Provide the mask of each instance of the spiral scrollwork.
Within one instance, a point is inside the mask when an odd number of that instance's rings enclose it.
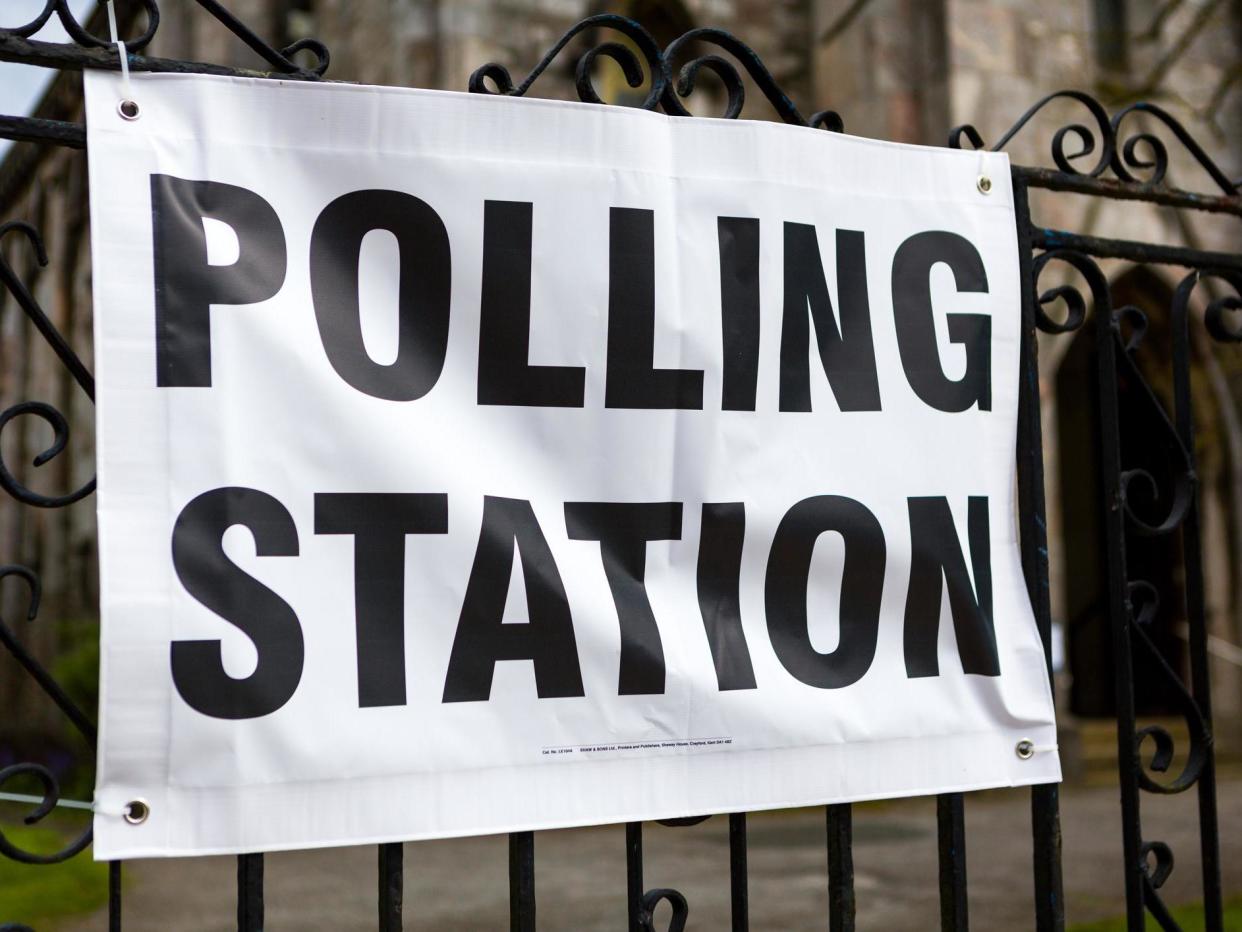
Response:
[[[1164,932],[1182,932],[1182,928],[1169,911],[1158,892],[1174,871],[1175,861],[1171,848],[1162,841],[1151,841],[1141,844],[1139,868],[1141,874],[1144,894],[1143,901],[1148,911]]]
[[[1185,723],[1189,744],[1179,773],[1164,779],[1173,767],[1177,751],[1174,735],[1160,724],[1134,728],[1133,707],[1129,716],[1134,756],[1122,755],[1122,775],[1136,789],[1163,795],[1182,793],[1193,787],[1213,793],[1213,737],[1204,697],[1208,688],[1203,638],[1205,622],[1202,600],[1202,570],[1194,460],[1195,443],[1191,385],[1192,349],[1190,328],[1192,295],[1203,280],[1221,279],[1235,292],[1222,296],[1213,290],[1204,317],[1206,330],[1217,340],[1234,342],[1242,338],[1232,318],[1242,305],[1237,274],[1203,267],[1187,274],[1175,290],[1170,314],[1173,368],[1173,419],[1172,423],[1136,364],[1135,355],[1147,333],[1147,319],[1135,308],[1121,308],[1113,315],[1109,329],[1115,342],[1115,376],[1131,386],[1131,403],[1143,406],[1152,429],[1143,433],[1144,444],[1162,448],[1173,483],[1166,514],[1158,520],[1143,520],[1129,507],[1134,490],[1147,487],[1155,500],[1160,492],[1157,479],[1147,470],[1133,469],[1120,472],[1121,501],[1127,526],[1140,535],[1181,533],[1186,586],[1184,609],[1190,630],[1192,689],[1165,657],[1151,630],[1159,609],[1159,593],[1146,580],[1128,579],[1122,562],[1126,591],[1123,619],[1130,655],[1119,659],[1128,671],[1134,659],[1142,659],[1147,675],[1165,686],[1162,692]],[[1128,850],[1138,874],[1138,891],[1127,891],[1132,905],[1138,900],[1163,930],[1181,930],[1158,893],[1174,869],[1173,851],[1164,842],[1148,841]],[[1162,184],[1168,157],[1160,140],[1141,134],[1122,144],[1122,172],[1141,167],[1151,172],[1145,184]],[[1203,828],[1204,858],[1211,857],[1215,828]],[[1214,891],[1205,883],[1205,898],[1211,899]],[[1138,146],[1145,146],[1145,155],[1137,155]]]
[[[1147,333],[1149,322],[1145,313],[1140,309],[1132,305],[1127,305],[1116,309],[1114,313],[1114,328],[1118,336],[1123,350],[1127,353],[1132,353],[1138,349]]]
[[[816,112],[809,120],[802,115],[752,48],[727,31],[709,26],[690,30],[670,43],[664,53],[668,74],[673,74],[673,63],[685,49],[702,44],[714,45],[728,52],[741,66],[783,121],[790,124],[843,131],[843,120],[835,111],[827,110]],[[734,119],[739,118],[745,102],[745,87],[740,73],[731,61],[719,55],[710,53],[696,57],[681,67],[675,86],[671,81],[663,95],[662,104],[666,113],[677,116],[691,116],[681,99],[692,96],[701,70],[708,69],[720,79],[727,93],[727,103],[723,118]]]
[[[1084,324],[1086,313],[1086,304],[1081,293],[1073,285],[1063,284],[1050,289],[1039,294],[1036,309],[1037,324],[1040,330],[1047,333],[1057,334],[1075,331]],[[1067,309],[1064,320],[1058,321],[1052,318],[1044,308],[1057,302],[1062,301]]]
[[[1048,95],[1029,108],[992,147],[990,151],[1001,151],[1041,111],[1057,100],[1072,100],[1082,105],[1091,117],[1094,127],[1083,123],[1071,123],[1057,130],[1051,141],[1051,156],[1058,169],[1065,174],[1098,177],[1111,164],[1115,142],[1115,132],[1106,110],[1095,98],[1081,91],[1063,90]],[[967,124],[954,128],[949,134],[949,148],[964,148],[963,140],[973,149],[985,148],[983,137],[974,126]],[[1072,163],[1099,150],[1100,155],[1088,171],[1080,171]],[[1070,140],[1076,141],[1078,148],[1073,151],[1065,151]]]
[[[94,401],[94,378],[64,337],[46,315],[30,290],[0,252],[0,285],[9,292],[90,400]],[[33,459],[34,467],[42,466],[63,452],[68,445],[70,430],[69,421],[58,409],[44,402],[26,401],[0,411],[0,436],[9,423],[22,416],[34,416],[43,420],[52,428],[54,436],[52,444]],[[30,489],[18,480],[0,453],[0,487],[21,502],[38,507],[55,508],[66,506],[84,498],[94,491],[96,481],[93,477],[81,487],[65,495],[46,495]],[[48,258],[42,238],[34,227],[24,222],[0,223],[0,241],[10,234],[20,234],[28,240],[40,266],[47,266]]]
[[[1231,324],[1225,315],[1242,311],[1242,298],[1236,295],[1230,295],[1210,302],[1205,313],[1205,326],[1214,339],[1220,342],[1242,342],[1242,327],[1235,322]]]
[[[1120,349],[1118,364],[1136,387],[1135,397],[1159,428],[1154,434],[1169,463],[1173,479],[1168,509],[1159,520],[1153,521],[1139,513],[1132,505],[1138,488],[1145,489],[1153,500],[1161,500],[1160,485],[1149,472],[1139,469],[1125,470],[1120,477],[1123,507],[1130,526],[1141,535],[1160,535],[1170,533],[1184,521],[1193,499],[1195,476],[1186,447],[1133,359],[1146,333],[1147,320],[1140,310],[1129,305],[1112,311],[1110,290],[1104,273],[1092,259],[1081,253],[1066,249],[1054,249],[1034,257],[1031,287],[1036,290],[1035,316],[1038,328],[1045,333],[1056,334],[1077,330],[1086,320],[1087,298],[1074,284],[1062,283],[1040,293],[1037,282],[1051,262],[1061,262],[1075,269],[1086,281],[1095,313],[1108,315],[1110,330]],[[1057,320],[1048,313],[1047,307],[1059,302],[1066,307],[1065,319]]]
[[[1145,767],[1137,773],[1140,786],[1146,791],[1162,795],[1169,795],[1185,792],[1197,782],[1206,763],[1211,740],[1210,732],[1201,712],[1179,677],[1168,663],[1147,631],[1160,608],[1158,590],[1146,580],[1133,580],[1128,585],[1127,605],[1133,644],[1137,644],[1166,683],[1181,715],[1186,723],[1190,744],[1186,761],[1180,773],[1171,781],[1161,782],[1151,777],[1147,771],[1163,774],[1167,773],[1175,757],[1175,740],[1165,727],[1151,725],[1138,729],[1135,735],[1136,751]],[[1141,749],[1150,740],[1152,747],[1151,756],[1144,761]]]
[[[33,415],[45,421],[53,429],[53,443],[32,460],[34,467],[42,466],[57,456],[67,447],[69,438],[69,424],[63,414],[51,405],[41,402],[22,402],[0,412],[0,436],[9,422],[24,415]],[[72,504],[91,494],[95,488],[94,477],[79,488],[65,495],[48,495],[32,490],[16,479],[0,453],[0,487],[21,502],[41,508],[58,508]]]
[[[198,5],[247,45],[277,72],[306,79],[322,77],[330,63],[329,51],[323,43],[313,38],[305,38],[279,50],[264,41],[217,0],[196,0]],[[90,33],[73,15],[68,0],[46,0],[44,7],[37,16],[28,22],[14,27],[0,26],[0,32],[24,38],[32,37],[56,16],[73,42],[84,48],[110,48],[114,46],[111,36],[101,37]],[[121,38],[130,54],[140,52],[150,44],[159,29],[160,15],[158,0],[136,0],[145,16],[145,28],[139,35]],[[299,65],[292,57],[303,51],[310,52],[316,60],[309,69]],[[143,61],[130,62],[134,70],[143,70]]]
[[[46,0],[44,7],[36,17],[23,25],[11,27],[0,26],[1,30],[27,39],[42,30],[54,14],[74,42],[85,47],[103,48],[112,46],[110,38],[104,39],[91,34],[77,20],[70,7],[69,0]],[[145,48],[154,37],[159,28],[160,14],[157,0],[137,0],[146,16],[146,29],[140,34],[131,38],[122,37],[128,50],[135,52]]]
[[[297,40],[291,44],[279,50],[279,60],[275,62],[281,70],[286,70],[290,73],[311,74],[321,78],[326,72],[331,62],[330,52],[326,45],[319,40],[311,37],[306,37]],[[304,51],[310,52],[315,58],[315,63],[308,69],[298,66],[293,59],[295,55]]]
[[[1113,151],[1112,172],[1123,181],[1156,185],[1164,183],[1168,171],[1169,153],[1164,141],[1151,132],[1140,132],[1128,137]],[[1186,150],[1211,178],[1225,195],[1238,195],[1238,188],[1215,163],[1179,121],[1160,106],[1150,102],[1139,102],[1120,110],[1111,120],[1115,139],[1121,141],[1121,124],[1130,114],[1140,113],[1156,120],[1168,128]],[[1135,175],[1133,170],[1150,173],[1144,180]]]
[[[1050,334],[1062,334],[1078,330],[1085,322],[1087,310],[1087,299],[1075,285],[1064,282],[1040,293],[1038,283],[1045,270],[1054,262],[1066,264],[1077,271],[1086,280],[1093,305],[1097,309],[1108,308],[1111,303],[1107,280],[1095,262],[1081,253],[1065,249],[1055,249],[1039,254],[1033,261],[1030,287],[1035,290],[1035,317],[1038,330]],[[1060,320],[1053,317],[1046,309],[1060,302],[1067,309],[1064,318]]]
[[[0,643],[32,677],[68,718],[90,746],[95,747],[96,729],[89,719],[26,648],[0,617]],[[20,763],[0,769],[0,786],[19,778],[34,779],[42,789],[42,800],[23,818],[26,824],[36,824],[53,811],[60,799],[60,788],[55,776],[42,765],[31,763]],[[61,849],[49,854],[34,853],[18,847],[0,831],[0,854],[19,862],[30,864],[53,864],[68,860],[81,852],[92,842],[92,830],[89,825],[81,834]],[[32,621],[37,617],[41,592],[38,576],[26,567],[14,565],[0,566],[0,581],[10,577],[22,580],[29,590],[27,620]]]
[[[1186,344],[1192,292],[1206,278],[1225,280],[1233,293],[1208,300],[1203,317],[1207,333],[1220,342],[1242,342],[1242,294],[1238,274],[1205,269],[1188,276],[1178,288],[1173,306],[1176,378],[1174,427],[1133,359],[1145,340],[1147,319],[1134,307],[1113,310],[1106,277],[1085,253],[1052,248],[1034,259],[1035,323],[1043,333],[1066,333],[1082,328],[1090,305],[1100,326],[1100,346],[1117,355],[1106,376],[1123,378],[1155,420],[1151,441],[1163,448],[1171,480],[1142,469],[1128,469],[1117,476],[1126,525],[1137,534],[1164,535],[1194,524],[1195,482],[1187,371],[1191,360]],[[630,88],[646,88],[641,107],[675,116],[691,116],[687,104],[709,71],[726,91],[722,116],[737,119],[745,107],[748,82],[753,84],[785,123],[841,131],[841,117],[828,109],[804,118],[753,49],[724,30],[692,29],[664,49],[636,21],[603,13],[580,22],[567,31],[518,85],[502,65],[487,63],[472,74],[470,91],[523,97],[576,37],[610,29],[625,40],[597,42],[576,60],[576,88],[580,101],[602,103],[595,76],[601,58],[615,63]],[[1167,185],[1174,142],[1180,145],[1225,195],[1208,208],[1237,211],[1239,183],[1229,180],[1176,118],[1155,104],[1140,102],[1111,115],[1093,96],[1063,90],[1038,101],[990,148],[1001,151],[1056,104],[1072,103],[1087,115],[1052,132],[1049,155],[1058,172],[1045,187],[1155,200],[1168,194],[1151,190]],[[1210,777],[1212,737],[1209,722],[1149,633],[1159,605],[1156,589],[1144,580],[1125,580],[1126,594],[1122,615],[1134,654],[1147,655],[1158,678],[1169,680],[1174,703],[1187,723],[1190,745],[1180,774],[1163,781],[1176,759],[1174,738],[1166,728],[1151,725],[1133,731],[1140,766],[1134,778],[1148,793],[1179,793]],[[230,13],[222,0],[195,0],[280,74],[309,79],[323,76],[330,62],[327,48],[315,39],[304,39],[277,50]],[[73,17],[68,0],[44,0],[41,12],[26,24],[0,30],[0,38],[31,38],[56,17],[75,44],[94,52],[78,54],[78,68],[116,68],[116,58],[97,53],[113,43],[88,31]],[[29,288],[0,255],[0,285],[14,298],[88,397],[94,398],[93,377],[37,304]],[[1178,928],[1157,894],[1174,869],[1173,853],[1166,843],[1151,840],[1129,851],[1140,859],[1144,902],[1164,929]],[[94,744],[95,727],[31,655],[11,628],[0,618],[0,642],[41,686],[89,743]],[[23,417],[37,417],[52,429],[53,442],[33,460],[38,468],[68,449],[70,420],[50,404],[28,400],[0,412],[0,429]],[[30,762],[0,769],[0,786],[18,779],[41,787],[41,797],[25,818],[30,825],[44,819],[61,799],[54,773]],[[673,889],[652,889],[636,905],[642,928],[655,931],[655,911],[665,901],[673,908],[668,932],[684,931],[689,911],[685,896]],[[0,456],[0,487],[29,506],[58,507],[83,499],[94,490],[94,480],[63,496],[41,495],[21,484]],[[21,851],[0,832],[0,854],[29,863],[54,863],[75,856],[91,842],[89,829],[52,855]],[[124,39],[131,54],[148,47],[160,24],[158,0],[131,0],[143,31]],[[1087,289],[1061,282],[1039,292],[1039,276],[1054,263],[1067,264],[1086,280]],[[15,575],[30,588],[29,621],[36,617],[39,600],[39,578],[26,567],[0,566],[0,580]],[[26,223],[0,224],[0,237],[24,235],[43,266],[48,260],[38,233]],[[952,130],[951,147],[985,149],[984,138],[973,125]],[[135,57],[130,62],[135,70],[195,70],[194,64]],[[1131,507],[1142,496],[1166,506],[1156,519]],[[670,826],[698,825],[705,817],[664,820]],[[0,923],[0,932],[29,932],[24,925]],[[307,68],[293,60],[301,52],[315,57]],[[1031,175],[1050,170],[1015,168]]]
[[[1159,889],[1173,872],[1175,861],[1172,851],[1168,845],[1159,841],[1145,842],[1141,849],[1141,855],[1144,872],[1153,888]]]
[[[654,922],[655,911],[662,901],[667,901],[672,908],[672,914],[666,932],[684,932],[688,917],[689,907],[685,896],[675,889],[667,888],[657,888],[646,892],[643,896],[640,918],[641,928],[646,932],[657,932]]]
[[[1134,358],[1147,330],[1147,318],[1138,308],[1127,306],[1114,311],[1111,329],[1121,351],[1117,354],[1118,366],[1128,383],[1133,386],[1132,403],[1141,407],[1148,421],[1154,427],[1149,438],[1162,452],[1169,467],[1172,488],[1162,496],[1160,484],[1150,472],[1142,469],[1124,470],[1120,477],[1122,504],[1129,527],[1142,536],[1157,536],[1171,533],[1183,524],[1192,504],[1197,480],[1188,450],[1165,410],[1148,383]],[[1136,490],[1144,488],[1152,502],[1167,501],[1167,508],[1162,516],[1154,520],[1145,516],[1135,507]]]
[[[1075,122],[1060,127],[1052,137],[1050,155],[1058,171],[1069,176],[1099,179],[1108,171],[1120,182],[1149,190],[1165,186],[1170,164],[1170,153],[1167,141],[1147,129],[1125,135],[1122,124],[1135,114],[1141,114],[1165,127],[1228,199],[1239,196],[1239,183],[1229,179],[1180,121],[1159,105],[1144,101],[1126,106],[1111,117],[1100,102],[1082,91],[1065,90],[1048,95],[1027,110],[1003,135],[990,150],[1001,151],[1043,110],[1057,100],[1072,100],[1083,106],[1091,118],[1089,122]],[[983,137],[973,125],[966,124],[951,129],[948,142],[950,148],[979,150],[986,147]],[[1098,152],[1098,156],[1088,170],[1076,168],[1074,162]]]
[[[17,764],[0,769],[0,787],[18,777],[32,778],[38,782],[42,790],[42,800],[22,819],[26,825],[37,824],[54,810],[60,799],[60,787],[54,775],[43,766],[35,764]],[[80,834],[61,849],[47,854],[34,853],[18,847],[0,830],[0,854],[17,862],[35,865],[46,865],[64,862],[79,854],[90,845],[93,837],[92,827],[88,825]]]
[[[1147,317],[1130,305],[1113,310],[1107,279],[1094,260],[1081,253],[1065,249],[1053,249],[1034,257],[1032,288],[1036,289],[1036,324],[1043,333],[1062,333],[1076,330],[1084,324],[1089,299],[1075,284],[1063,283],[1040,292],[1037,281],[1052,263],[1068,264],[1084,278],[1095,314],[1104,314],[1117,348],[1117,366],[1134,389],[1133,397],[1157,427],[1152,436],[1164,453],[1172,476],[1172,491],[1163,495],[1168,502],[1166,512],[1156,521],[1139,514],[1131,505],[1140,488],[1153,500],[1161,500],[1162,492],[1154,475],[1143,469],[1129,469],[1120,474],[1121,504],[1130,528],[1142,535],[1169,534],[1183,524],[1194,501],[1195,480],[1193,466],[1187,448],[1133,359],[1147,333]],[[1189,729],[1190,748],[1185,766],[1172,781],[1159,782],[1146,771],[1164,774],[1174,762],[1174,740],[1167,730],[1159,726],[1146,726],[1136,732],[1136,752],[1150,740],[1153,749],[1137,779],[1148,792],[1165,794],[1182,792],[1194,785],[1202,771],[1211,739],[1209,730],[1197,706],[1146,630],[1159,608],[1158,592],[1151,584],[1140,580],[1128,582],[1127,608],[1136,649],[1148,654],[1169,685]],[[1220,338],[1236,339],[1242,336],[1225,327],[1224,314],[1242,306],[1236,297],[1218,299],[1214,322],[1207,325],[1221,331]],[[1194,273],[1179,290],[1180,299],[1173,315],[1184,329],[1190,290],[1201,278]],[[1059,302],[1067,309],[1064,318],[1056,319],[1046,309]]]
[[[609,58],[621,68],[629,87],[638,88],[648,81],[649,89],[640,107],[651,111],[660,108],[669,115],[687,117],[693,115],[683,101],[694,93],[704,70],[716,75],[727,93],[723,118],[738,119],[745,104],[745,86],[742,73],[748,75],[785,123],[842,132],[844,123],[837,112],[823,109],[806,119],[781,88],[755,51],[728,31],[710,27],[694,28],[671,42],[662,53],[654,38],[636,21],[614,14],[597,14],[574,24],[545,54],[542,59],[520,83],[515,84],[507,68],[496,62],[485,63],[471,75],[467,89],[473,93],[524,96],[570,42],[581,33],[607,28],[622,33],[632,44],[610,41],[591,46],[577,61],[575,73],[578,98],[585,103],[604,103],[593,83],[595,64],[600,57]],[[709,44],[730,54],[731,59],[714,52],[702,53],[681,65],[673,82],[674,63],[689,49]]]
[[[600,104],[604,102],[595,89],[592,78],[597,60],[602,57],[611,59],[620,66],[630,88],[638,88],[642,86],[645,76],[642,66],[630,48],[619,42],[605,42],[590,49],[578,59],[575,72],[575,84],[580,99],[584,102]],[[652,82],[653,85],[642,105],[642,109],[654,109],[658,102],[655,85],[663,82]]]
[[[709,54],[700,56],[685,64],[678,73],[677,80],[672,89],[675,93],[666,90],[665,111],[685,115],[690,114],[679,98],[689,98],[694,92],[700,71],[705,69],[715,74],[725,89],[727,98],[725,110],[721,117],[727,119],[739,118],[745,103],[745,89],[742,79],[733,64],[723,56]]]
[[[579,21],[556,42],[520,84],[515,85],[507,68],[495,62],[486,63],[474,71],[469,79],[468,88],[471,93],[492,94],[521,97],[525,95],[574,37],[586,31],[607,28],[619,32],[631,41],[641,54],[647,70],[630,47],[620,42],[611,41],[592,46],[578,61],[576,68],[576,87],[580,101],[591,103],[603,103],[593,84],[594,63],[601,57],[609,58],[620,66],[630,87],[641,87],[646,77],[651,85],[640,108],[652,111],[658,106],[669,81],[667,69],[658,45],[650,33],[635,21],[616,14],[599,14]]]
[[[1192,298],[1197,287],[1204,283],[1209,286],[1218,282],[1224,283],[1231,290],[1222,294],[1216,289],[1210,289],[1209,300],[1204,312],[1205,331],[1217,342],[1232,343],[1242,342],[1242,332],[1237,315],[1242,309],[1242,276],[1237,272],[1206,267],[1190,272],[1179,284],[1174,293],[1171,314],[1174,344],[1174,379],[1175,415],[1179,436],[1184,447],[1189,451],[1194,449],[1194,423],[1191,411],[1191,387],[1190,380],[1191,350],[1190,327]]]
[[[1211,337],[1219,343],[1242,343],[1242,274],[1232,271],[1207,268],[1192,272],[1183,279],[1174,293],[1173,315],[1181,333],[1188,325],[1191,300],[1196,287],[1214,282],[1221,282],[1231,290],[1227,293],[1211,295],[1204,311],[1204,326]]]

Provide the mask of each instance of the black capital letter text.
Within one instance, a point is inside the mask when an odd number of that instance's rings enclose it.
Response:
[[[150,178],[153,224],[157,385],[161,387],[207,387],[212,384],[210,306],[214,304],[252,304],[267,300],[279,291],[285,279],[287,261],[285,237],[278,216],[267,201],[248,189],[217,182],[186,180],[154,173]],[[239,244],[239,259],[229,266],[209,265],[204,217],[222,222],[232,227]]]
[[[312,299],[321,339],[330,363],[342,379],[361,392],[386,400],[409,401],[422,397],[436,384],[443,367],[447,348],[450,308],[450,248],[447,232],[438,214],[420,198],[394,191],[361,190],[338,197],[323,210],[313,228],[310,247],[310,275]],[[363,238],[372,230],[386,230],[395,236],[399,250],[398,347],[395,361],[387,366],[375,363],[368,354],[363,340],[359,301],[359,262]]]
[[[861,231],[839,230],[836,237],[837,274],[840,328],[834,316],[814,226],[789,222],[784,225],[784,301],[780,356],[780,411],[811,411],[809,372],[809,327],[812,319],[820,358],[840,411],[879,411],[881,407],[867,288],[864,235]]]
[[[964,345],[967,363],[965,373],[960,380],[950,380],[944,375],[937,346],[930,286],[930,271],[934,265],[943,262],[951,269],[959,292],[987,293],[988,289],[986,273],[982,260],[974,245],[958,234],[941,231],[928,231],[911,236],[898,249],[893,261],[892,282],[893,309],[900,355],[907,379],[915,393],[928,405],[947,412],[963,412],[977,403],[981,411],[990,410],[991,316],[951,312],[946,315],[949,340]]]
[[[869,669],[876,650],[886,551],[882,528],[873,514],[857,500],[838,496],[817,496],[800,501],[789,510],[778,525],[769,556],[765,587],[765,599],[769,636],[778,659],[792,675],[804,683],[821,688],[840,688],[858,681]],[[830,654],[820,654],[809,638],[806,596],[813,551],[819,536],[828,531],[839,532],[846,543],[839,613],[839,645]]]
[[[315,534],[349,534],[355,536],[354,585],[359,707],[402,705],[406,702],[404,616],[405,536],[411,534],[442,534],[447,532],[447,496],[443,494],[387,493],[318,493],[314,496]]]
[[[611,408],[656,409],[701,409],[703,397],[703,372],[698,370],[654,368],[655,285],[654,254],[654,214],[651,210],[613,207],[610,212],[610,249],[609,296],[605,406]]]
[[[528,501],[486,496],[481,531],[447,671],[443,702],[489,700],[495,665],[500,660],[533,660],[536,688],[539,698],[584,696],[573,625],[568,600],[553,557]],[[529,616],[528,623],[504,623],[503,618],[515,549],[521,558]]]
[[[678,502],[654,503],[611,503],[569,502],[564,505],[568,534],[571,539],[599,541],[604,571],[615,603],[621,632],[619,695],[663,694],[665,685],[665,666],[660,633],[645,589],[646,543],[655,540],[677,540],[681,538],[682,504]]]
[[[483,264],[481,292],[478,391],[478,404],[569,407],[583,407],[585,371],[582,367],[529,365],[532,241],[532,204],[527,202],[486,201],[484,208]]]
[[[259,659],[252,675],[236,680],[223,669],[220,640],[174,641],[171,646],[171,668],[174,685],[183,700],[198,712],[211,717],[234,720],[257,718],[277,711],[292,697],[301,679],[304,657],[303,631],[295,612],[284,600],[236,566],[223,551],[222,537],[233,525],[243,525],[253,534],[256,556],[297,556],[300,548],[293,518],[278,500],[267,494],[250,488],[224,487],[200,494],[183,508],[175,523],[172,538],[172,555],[175,572],[188,593],[210,610],[238,628],[253,641]]]
[[[905,614],[904,644],[907,675],[912,678],[938,675],[937,643],[942,599],[942,582],[947,579],[951,614],[964,673],[998,676],[1000,672],[993,620],[988,501],[987,497],[970,496],[968,508],[968,535],[975,586],[973,592],[949,504],[945,497],[921,497],[908,499],[912,552],[912,567]]]

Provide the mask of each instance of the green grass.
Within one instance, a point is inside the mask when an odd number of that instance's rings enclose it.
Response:
[[[92,912],[107,904],[107,865],[93,862],[89,849],[66,862],[48,866],[33,866],[11,861],[0,854],[0,925],[9,922],[23,923],[43,932],[59,919]],[[15,846],[36,853],[51,853],[64,847],[66,836],[50,828],[15,826],[5,823],[0,829]]]
[[[1171,913],[1180,926],[1186,930],[1200,930],[1205,928],[1203,907],[1200,903],[1171,908]],[[1119,917],[1114,919],[1070,925],[1066,932],[1125,932],[1126,926],[1124,917]],[[1242,896],[1226,900],[1223,925],[1224,932],[1242,932]],[[1149,915],[1145,928],[1154,932],[1160,927]]]

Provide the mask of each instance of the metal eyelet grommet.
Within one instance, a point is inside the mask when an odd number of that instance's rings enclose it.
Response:
[[[134,100],[128,99],[123,99],[118,104],[117,110],[120,116],[127,121],[136,121],[141,115],[141,111],[139,106]]]
[[[981,175],[977,179],[977,188],[980,193],[985,195],[990,194],[992,187],[992,182],[989,176]]]
[[[1015,752],[1018,758],[1022,760],[1030,760],[1034,755],[1035,751],[1035,747],[1033,743],[1030,739],[1022,739],[1015,745]]]
[[[146,822],[150,814],[150,807],[148,802],[142,799],[136,799],[128,803],[125,808],[124,817],[125,821],[132,825],[140,825]]]

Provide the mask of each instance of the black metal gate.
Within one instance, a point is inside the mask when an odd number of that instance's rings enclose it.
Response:
[[[1222,929],[1220,868],[1200,523],[1190,371],[1197,327],[1218,341],[1242,341],[1242,328],[1232,315],[1242,309],[1242,255],[1086,236],[1032,225],[1028,193],[1042,189],[1242,217],[1242,195],[1175,118],[1155,104],[1138,103],[1111,115],[1089,94],[1065,90],[1037,102],[993,147],[999,151],[1053,100],[1068,100],[1086,111],[1086,122],[1067,125],[1052,136],[1051,167],[1012,167],[1023,281],[1021,383],[1017,455],[1023,568],[1051,670],[1051,625],[1043,453],[1036,336],[1093,328],[1093,391],[1077,402],[1096,406],[1100,485],[1097,503],[1107,545],[1102,578],[1112,642],[1122,814],[1121,865],[1130,931],[1141,932],[1148,913],[1166,931],[1178,928],[1158,892],[1173,868],[1173,853],[1165,843],[1143,836],[1141,795],[1197,792],[1206,929]],[[499,64],[485,64],[470,79],[470,92],[524,96],[571,41],[594,43],[576,61],[576,87],[582,102],[602,103],[592,83],[593,63],[602,55],[620,64],[631,87],[646,90],[642,107],[689,118],[685,103],[703,70],[711,71],[725,91],[727,118],[740,116],[748,77],[784,122],[841,132],[842,119],[830,110],[803,117],[748,46],[722,29],[696,28],[661,49],[642,25],[619,16],[598,15],[575,24],[519,84]],[[0,60],[63,70],[120,69],[117,46],[83,28],[69,11],[68,0],[47,0],[41,13],[28,24],[0,29]],[[129,69],[320,80],[328,67],[328,49],[310,38],[278,50],[267,44],[215,0],[195,0],[271,66],[270,74],[142,56],[159,27],[158,0],[142,0],[146,30],[126,40]],[[1100,258],[1182,268],[1164,329],[1172,345],[1160,349],[1171,362],[1171,413],[1138,367],[1148,317],[1135,306],[1115,307]],[[1189,625],[1187,683],[1147,630],[1164,593],[1128,568],[1127,552],[1150,538],[1177,542],[1185,576],[1176,594]],[[1058,786],[1031,788],[1036,928],[1064,929]],[[967,929],[965,795],[947,794],[937,798],[941,928]],[[826,806],[828,928],[853,930],[856,910],[852,860],[851,806]],[[629,930],[654,930],[653,912],[663,900],[672,905],[671,931],[685,928],[689,906],[679,891],[645,886],[642,823],[625,826]],[[92,374],[42,309],[21,275],[0,255],[0,283],[87,396],[94,398]],[[536,928],[535,837],[519,832],[509,837],[511,929]],[[2,619],[0,642],[91,745],[95,739],[94,723]],[[1190,742],[1180,774],[1158,781],[1174,761],[1174,740],[1164,727],[1137,727],[1135,705],[1151,690],[1160,688],[1186,722]],[[392,843],[378,847],[378,928],[387,932],[402,928],[403,849]],[[67,122],[0,115],[0,137],[80,149],[86,146],[85,126]],[[746,813],[729,815],[730,893],[734,932],[749,929]],[[264,910],[263,855],[237,858],[237,923],[241,930],[261,930]],[[70,419],[45,400],[22,400],[0,413],[0,429],[22,415],[40,418],[55,431],[54,444],[34,459],[35,467],[54,459],[69,443]],[[60,496],[35,492],[0,458],[0,487],[31,509],[63,509],[90,498],[95,480]],[[0,768],[0,786],[22,777],[43,787],[25,821],[36,823],[63,802],[54,774],[42,764],[18,763]],[[1213,179],[1220,193],[1192,193],[1166,183],[1170,157],[1164,138],[1170,138]],[[0,834],[0,854],[19,861],[53,866],[83,854],[92,841],[89,830],[55,855],[31,855]],[[1144,438],[1123,437],[1119,391],[1148,412]],[[26,566],[3,565],[0,576],[20,579],[29,589],[29,617],[37,613],[41,578]],[[0,225],[0,238],[25,237],[46,265],[40,232],[17,217]],[[122,929],[121,863],[110,865],[110,929]],[[73,42],[59,45],[31,38],[53,16],[58,16]],[[985,147],[974,127],[961,126],[949,134],[950,147]],[[1143,464],[1125,461],[1137,438],[1145,451]],[[0,932],[18,932],[26,928],[0,918]],[[310,68],[294,61],[300,51],[316,59]],[[1153,749],[1145,764],[1139,746],[1149,738]],[[601,41],[602,30],[617,32],[624,41]],[[1123,129],[1140,120],[1153,131]]]

